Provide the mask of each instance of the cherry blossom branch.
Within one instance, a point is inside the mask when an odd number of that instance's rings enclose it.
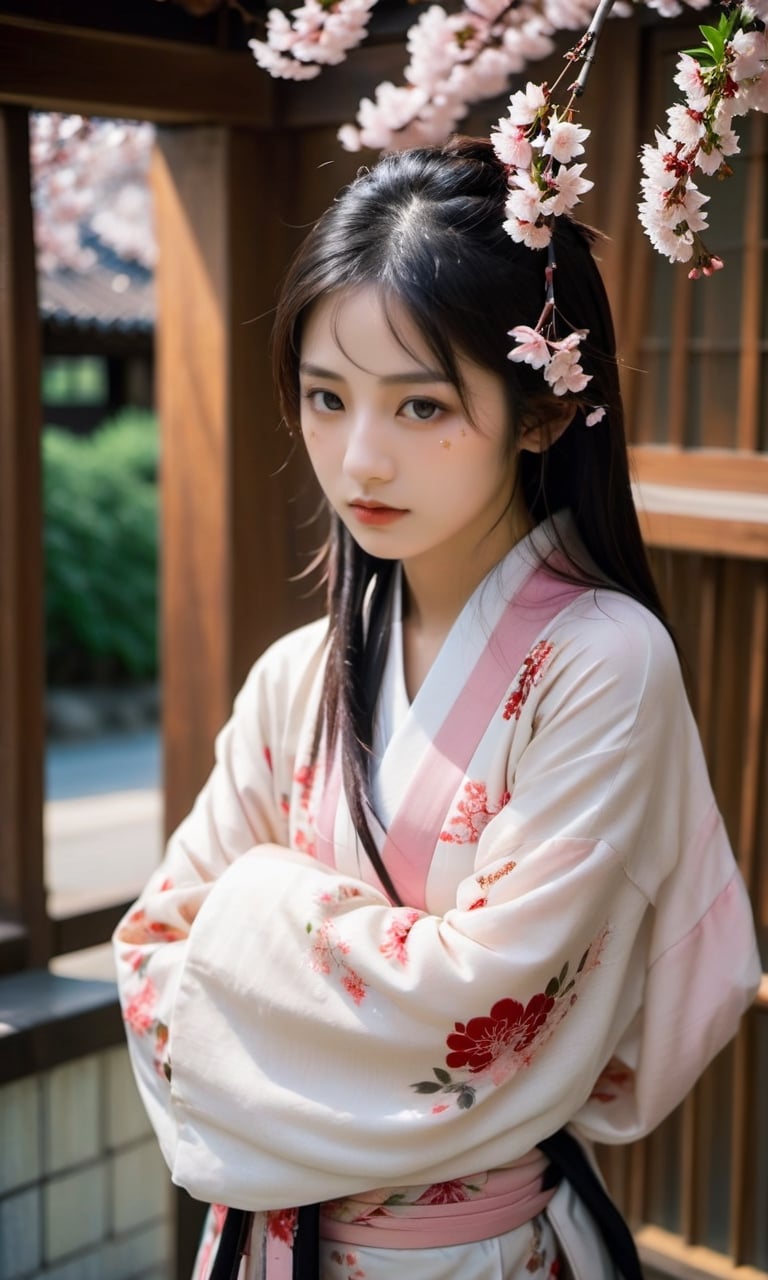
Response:
[[[709,227],[704,205],[709,201],[693,179],[697,172],[723,179],[733,174],[726,158],[739,152],[739,140],[731,125],[734,118],[750,110],[768,111],[768,39],[763,24],[768,13],[768,4],[763,0],[759,16],[754,5],[738,7],[721,16],[717,27],[700,26],[703,45],[680,55],[675,81],[685,98],[667,111],[667,132],[656,131],[656,144],[644,146],[641,155],[642,177],[639,219],[654,248],[671,261],[693,262],[688,277],[709,276],[723,267],[723,259],[708,249],[701,234]]]
[[[614,0],[602,0],[586,32],[565,56],[568,65],[582,59],[582,70],[571,88],[564,109],[556,108],[551,95],[564,76],[559,76],[551,91],[547,85],[529,82],[525,90],[511,94],[507,116],[500,119],[490,138],[497,155],[507,169],[509,186],[504,227],[512,240],[533,249],[547,248],[544,307],[535,326],[516,326],[509,333],[516,345],[508,353],[510,359],[540,370],[553,395],[580,394],[592,379],[581,367],[580,344],[589,331],[573,329],[562,338],[557,337],[558,312],[555,295],[556,262],[553,238],[555,219],[570,212],[594,183],[583,177],[585,163],[571,163],[584,152],[584,143],[591,132],[575,123],[575,103],[585,88],[596,45]],[[603,406],[594,406],[585,421],[591,427],[605,415]]]
[[[601,0],[587,30],[582,39],[576,47],[575,55],[583,64],[574,86],[573,92],[576,97],[582,96],[585,90],[588,77],[592,67],[598,41],[607,18],[614,7],[616,0]]]
[[[323,66],[341,63],[350,50],[358,46],[365,37],[370,16],[377,0],[307,0],[288,15],[281,9],[273,8],[268,12],[265,40],[251,39],[248,44],[258,64],[276,78],[299,80],[316,78]]]

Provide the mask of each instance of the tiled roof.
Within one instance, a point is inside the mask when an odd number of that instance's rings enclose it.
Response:
[[[111,263],[97,262],[89,271],[59,270],[41,275],[39,281],[39,309],[44,320],[60,325],[110,330],[122,333],[150,333],[155,326],[155,295],[153,273],[136,264],[123,262]]]

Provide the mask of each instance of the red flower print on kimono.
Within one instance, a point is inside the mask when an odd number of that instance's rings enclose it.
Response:
[[[346,959],[351,946],[341,935],[335,921],[331,918],[326,918],[317,925],[307,922],[306,931],[313,939],[310,964],[315,972],[323,974],[337,973],[340,977],[341,985],[356,1005],[360,1005],[367,994],[367,985],[361,976]],[[342,885],[334,891],[320,894],[317,899],[318,906],[322,908],[352,898],[361,896],[361,891],[354,886]]]
[[[488,899],[488,893],[492,887],[515,869],[517,864],[514,860],[510,859],[492,871],[485,874],[477,874],[475,878],[478,885],[482,892],[480,896],[469,904],[466,910],[475,910],[487,905]]]
[[[616,1100],[634,1081],[634,1072],[623,1062],[614,1056],[608,1063],[599,1076],[592,1091],[590,1097],[602,1103],[609,1103]]]
[[[131,913],[127,920],[121,927],[119,937],[121,942],[141,944],[179,941],[186,938],[187,930],[171,924],[166,921],[149,919],[144,909],[140,908]],[[166,881],[160,887],[161,892],[172,887],[170,881]],[[191,924],[190,908],[186,907],[186,917]],[[180,911],[183,916],[184,912],[180,907]]]
[[[457,1023],[454,1032],[447,1037],[447,1046],[451,1051],[446,1058],[446,1066],[453,1068],[467,1067],[472,1074],[482,1071],[509,1049],[517,1051],[527,1048],[544,1025],[554,1005],[554,997],[538,993],[525,1006],[510,997],[495,1003],[488,1016],[472,1018],[467,1024]]]
[[[551,978],[543,991],[535,994],[525,1004],[509,996],[495,1003],[488,1014],[475,1016],[466,1023],[456,1022],[446,1039],[446,1067],[432,1067],[435,1079],[416,1082],[411,1086],[417,1093],[431,1095],[437,1093],[452,1094],[459,1109],[466,1110],[474,1106],[479,1085],[488,1082],[497,1087],[512,1075],[530,1065],[536,1053],[550,1037],[577,999],[579,990],[587,975],[599,965],[602,951],[609,932],[606,927],[583,954],[573,977],[569,977],[569,963],[565,961],[558,975]],[[469,1073],[455,1078],[450,1071],[464,1068]],[[432,1115],[440,1115],[446,1106],[432,1106]]]
[[[524,660],[513,689],[504,707],[503,716],[505,720],[513,719],[518,720],[524,705],[533,687],[539,683],[544,669],[553,652],[553,645],[546,641],[539,641],[530,651]]]
[[[309,809],[317,768],[317,764],[305,764],[295,769],[294,776],[294,781],[299,787],[299,796],[298,801],[300,808],[306,811]]]
[[[267,1234],[288,1245],[292,1245],[296,1228],[298,1212],[296,1208],[276,1210],[267,1210],[266,1217]]]
[[[407,941],[414,924],[422,917],[422,912],[412,908],[404,908],[393,913],[393,918],[385,934],[385,940],[380,947],[380,952],[386,957],[395,961],[405,967],[408,961],[407,948]]]
[[[365,1280],[367,1272],[359,1266],[359,1255],[355,1252],[350,1250],[334,1249],[330,1255],[330,1260],[339,1270],[339,1280]]]
[[[300,852],[314,858],[318,857],[314,829],[314,816],[311,805],[313,789],[318,767],[317,763],[300,765],[294,770],[293,781],[299,787],[298,800],[298,808],[302,817],[297,823],[293,837],[293,846]]]
[[[432,1205],[444,1205],[468,1201],[481,1193],[481,1186],[461,1179],[455,1179],[430,1185],[413,1203]]]
[[[144,1036],[152,1027],[155,1020],[154,1012],[158,994],[154,984],[151,979],[147,978],[140,987],[128,1000],[124,1006],[123,1013],[124,1019],[129,1029],[139,1036]]]
[[[455,814],[449,818],[446,828],[441,831],[439,840],[446,843],[465,844],[477,843],[483,831],[493,817],[500,812],[511,796],[505,791],[497,803],[489,803],[487,789],[484,783],[468,780],[463,787],[463,797],[457,804]]]
[[[128,961],[133,971],[130,981],[125,984],[126,998],[123,1003],[123,1016],[127,1029],[135,1035],[142,1038],[151,1034],[154,1038],[153,1062],[158,1074],[170,1081],[171,1071],[168,1049],[169,1032],[166,1023],[156,1016],[157,990],[151,978],[142,976],[150,956],[139,951],[128,951],[122,958]]]

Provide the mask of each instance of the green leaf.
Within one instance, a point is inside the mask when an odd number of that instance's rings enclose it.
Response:
[[[452,1083],[452,1078],[449,1072],[442,1068],[434,1067],[433,1072],[436,1077],[441,1083],[446,1085]]]
[[[417,1093],[424,1094],[433,1094],[441,1091],[441,1086],[433,1081],[423,1081],[414,1084],[410,1087],[414,1088]]]
[[[568,970],[569,966],[567,960],[560,973],[558,981],[561,988],[566,980],[568,974]]]
[[[696,48],[685,49],[680,51],[692,57],[702,64],[708,63],[712,65],[716,65],[716,60],[713,55],[711,50],[707,47],[700,47]]]
[[[466,1110],[472,1107],[475,1101],[475,1091],[470,1087],[465,1087],[459,1095],[457,1102],[460,1109]]]
[[[549,997],[553,997],[557,995],[559,988],[559,982],[557,977],[553,977],[548,983],[545,989],[545,995]]]

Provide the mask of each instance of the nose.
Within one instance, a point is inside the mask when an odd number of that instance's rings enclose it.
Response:
[[[393,478],[395,473],[395,462],[388,429],[375,414],[361,413],[350,419],[343,464],[345,473],[358,485],[364,488],[377,483],[385,483]]]

